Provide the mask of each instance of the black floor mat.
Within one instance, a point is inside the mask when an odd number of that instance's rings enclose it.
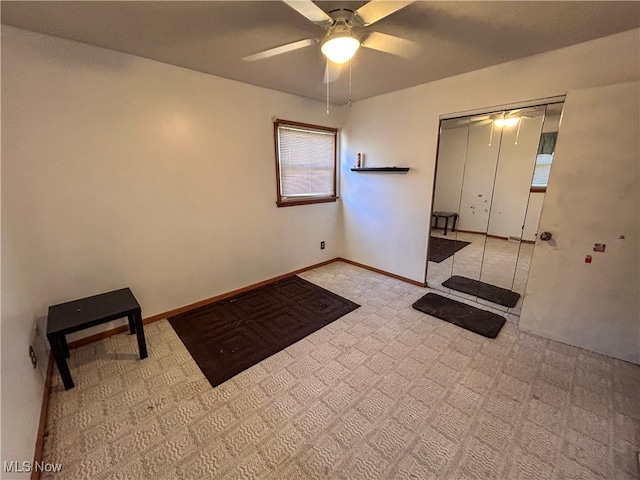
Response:
[[[472,279],[460,276],[453,276],[441,284],[442,286],[475,296],[506,307],[513,308],[517,303],[520,297],[520,294],[504,288],[499,287]]]
[[[428,260],[437,263],[439,263],[453,255],[455,253],[471,243],[459,240],[453,240],[431,236],[430,238]]]
[[[357,304],[296,276],[293,276],[221,301],[169,318],[169,322],[209,381],[214,387],[359,307]]]
[[[506,320],[504,317],[433,293],[428,293],[414,303],[413,308],[422,312],[433,316],[483,336],[490,338],[496,338],[500,331]]]

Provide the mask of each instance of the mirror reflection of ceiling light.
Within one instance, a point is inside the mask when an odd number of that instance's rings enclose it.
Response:
[[[341,32],[331,35],[324,41],[321,47],[322,52],[332,63],[341,64],[347,62],[352,58],[360,46],[360,41],[352,36],[350,32]]]
[[[520,118],[518,117],[510,117],[508,118],[501,118],[494,120],[494,123],[497,127],[501,128],[506,126],[507,127],[513,126],[517,124],[520,120]]]

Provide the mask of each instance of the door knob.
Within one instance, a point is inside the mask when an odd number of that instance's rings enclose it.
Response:
[[[552,239],[552,234],[549,232],[542,232],[540,235],[540,239],[544,241],[548,241]]]

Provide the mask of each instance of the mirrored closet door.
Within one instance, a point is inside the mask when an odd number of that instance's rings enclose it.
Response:
[[[524,293],[547,180],[550,172],[563,103],[557,103],[450,119],[441,121],[426,282],[429,286],[498,310],[519,314]]]

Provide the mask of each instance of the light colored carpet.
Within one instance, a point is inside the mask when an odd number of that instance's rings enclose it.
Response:
[[[123,334],[73,350],[70,365],[76,388],[65,393],[56,370],[53,382],[44,460],[63,463],[63,471],[55,478],[74,479],[430,479],[637,479],[640,436],[640,367],[517,331],[514,323],[507,323],[496,340],[489,340],[411,309],[411,304],[427,291],[338,261],[300,276],[361,304],[362,307],[219,386],[212,389],[166,320],[145,327],[150,358],[138,361],[135,337]]]

